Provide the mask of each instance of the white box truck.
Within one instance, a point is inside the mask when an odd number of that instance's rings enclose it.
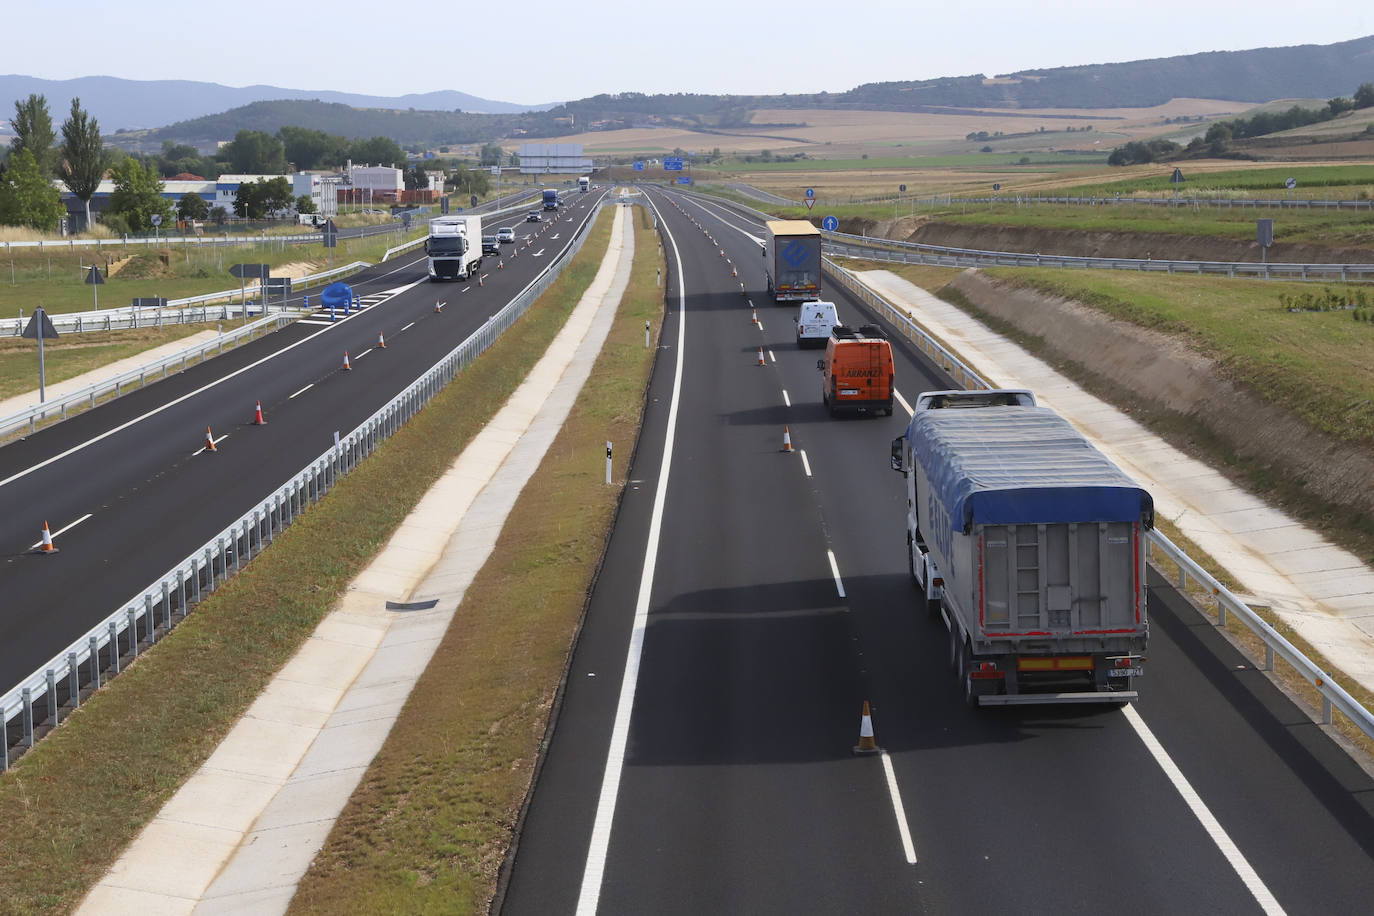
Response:
[[[590,176],[581,176],[578,180],[579,191],[584,193],[590,190]]]
[[[481,268],[483,254],[481,240],[481,217],[477,215],[449,215],[430,220],[429,235],[425,243],[425,249],[428,256],[428,273],[431,281],[468,279]]]
[[[908,565],[925,607],[948,631],[947,658],[969,705],[1124,702],[1138,698],[1131,685],[1142,673],[1148,635],[1145,536],[1154,523],[1151,497],[1059,415],[1038,405],[1029,390],[922,392],[905,434],[892,442],[891,466],[906,478]]]

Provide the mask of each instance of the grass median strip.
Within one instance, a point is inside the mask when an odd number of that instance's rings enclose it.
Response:
[[[635,207],[636,241],[633,275],[609,338],[559,437],[520,496],[492,554],[466,594],[446,636],[383,747],[300,886],[291,913],[358,913],[485,912],[534,770],[571,645],[614,518],[624,475],[612,488],[604,484],[604,442],[635,442],[654,352],[644,347],[644,321],[659,327],[663,302],[654,271],[663,264],[645,211]]]
[[[1,911],[18,913],[66,912],[73,908],[143,826],[213,750],[270,678],[295,652],[349,583],[385,543],[425,492],[502,405],[541,356],[597,272],[609,240],[611,214],[600,217],[583,250],[531,310],[394,437],[275,541],[274,545],[208,599],[166,640],[92,698],[0,779],[0,823],[4,823],[4,856],[0,858]]]

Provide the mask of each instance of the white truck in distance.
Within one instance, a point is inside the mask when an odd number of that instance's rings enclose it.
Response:
[[[590,177],[584,176],[578,179],[579,192],[588,192],[590,189]]]
[[[948,631],[947,658],[969,705],[1122,702],[1134,700],[1133,679],[1142,675],[1147,638],[1145,532],[1153,526],[1153,499],[1061,417],[1036,403],[1032,393],[1024,390],[922,392],[905,434],[892,442],[891,466],[906,478],[908,566],[929,615],[941,619]]]
[[[430,220],[429,235],[425,243],[425,249],[428,256],[428,273],[431,281],[467,279],[480,269],[482,261],[481,232],[481,217],[477,215],[449,215]]]

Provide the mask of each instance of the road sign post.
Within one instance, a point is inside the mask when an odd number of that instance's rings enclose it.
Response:
[[[45,402],[45,367],[44,346],[43,342],[45,338],[57,339],[58,333],[43,309],[40,305],[35,310],[33,315],[22,333],[22,338],[36,339],[38,343],[39,369],[40,403]]]
[[[1267,250],[1273,243],[1273,218],[1263,218],[1257,220],[1257,240],[1261,249],[1262,257],[1262,263],[1267,263]]]
[[[1178,198],[1179,189],[1180,185],[1186,180],[1183,175],[1180,169],[1176,167],[1171,176],[1170,181],[1174,186],[1175,197]]]
[[[98,311],[98,286],[104,284],[105,280],[100,271],[97,265],[92,265],[89,269],[84,282],[93,287],[93,310]]]

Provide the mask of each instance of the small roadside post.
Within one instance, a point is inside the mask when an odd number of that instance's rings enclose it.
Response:
[[[45,402],[45,382],[44,339],[55,339],[59,336],[43,308],[39,306],[35,310],[30,320],[21,335],[23,338],[36,339],[38,343],[39,369],[40,403]]]
[[[1257,220],[1257,240],[1261,249],[1262,257],[1262,263],[1267,265],[1267,250],[1273,243],[1273,218],[1262,218]]]
[[[1186,180],[1183,175],[1180,169],[1176,167],[1170,178],[1170,182],[1174,185],[1174,195],[1177,199],[1179,193],[1179,189],[1182,183]]]
[[[87,270],[87,275],[84,282],[88,285],[93,285],[93,311],[98,311],[98,286],[104,284],[105,280],[97,265],[91,265]]]

